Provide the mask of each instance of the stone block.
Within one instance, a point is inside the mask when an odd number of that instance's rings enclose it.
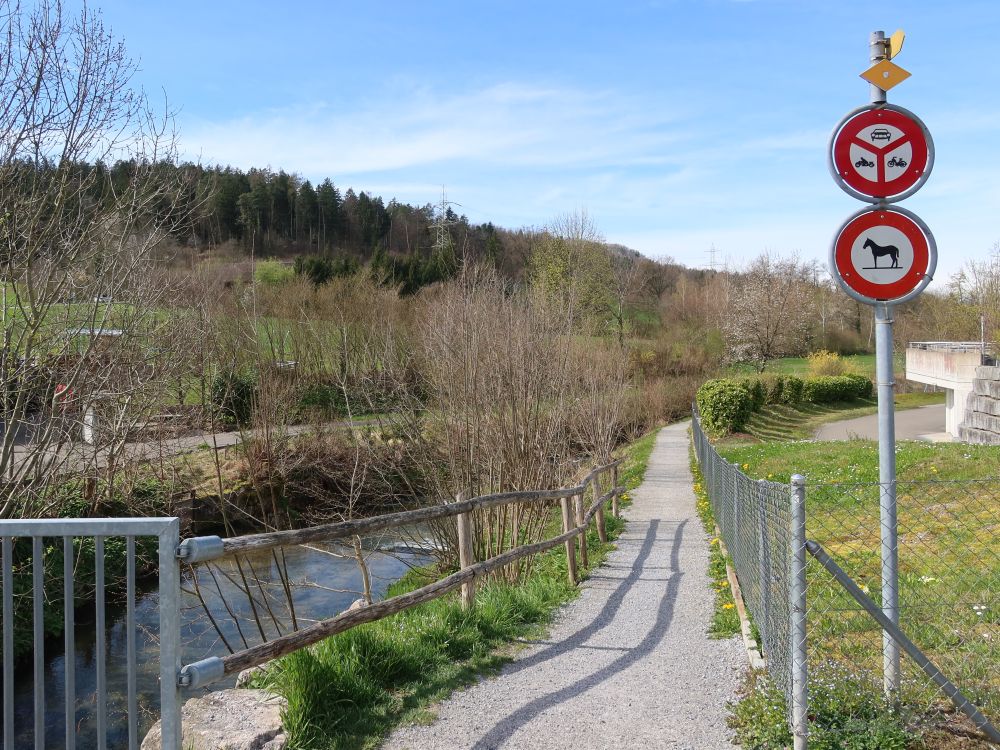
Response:
[[[1000,435],[992,432],[980,430],[975,428],[969,427],[964,424],[959,427],[959,439],[963,442],[976,445],[1000,445]]]
[[[281,713],[288,703],[283,698],[265,690],[226,689],[209,693],[204,696],[187,700],[182,707],[182,747],[186,750],[283,750],[287,744],[287,738],[283,731]],[[141,750],[161,750],[161,728],[159,720],[142,741]]]

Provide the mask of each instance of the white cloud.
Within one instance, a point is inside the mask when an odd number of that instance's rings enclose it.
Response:
[[[651,113],[639,103],[605,92],[587,92],[571,89],[504,83],[467,93],[438,95],[423,89],[386,99],[352,113],[322,105],[268,111],[226,122],[189,121],[181,137],[186,151],[210,163],[226,163],[244,167],[268,163],[295,172],[343,177],[412,168],[445,162],[468,161],[497,167],[550,168],[592,164],[662,162],[670,160],[662,150],[686,136],[681,132],[671,132],[677,120]]]

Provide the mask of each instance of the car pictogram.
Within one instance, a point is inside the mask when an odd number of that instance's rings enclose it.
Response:
[[[877,140],[891,140],[891,135],[890,131],[884,128],[876,128],[871,132],[870,137],[873,142]]]

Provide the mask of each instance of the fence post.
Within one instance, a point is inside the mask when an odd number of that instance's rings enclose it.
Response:
[[[607,543],[607,538],[604,503],[600,502],[597,506],[596,517],[597,529],[600,542]],[[595,504],[602,496],[602,491],[600,479],[600,473],[596,473],[593,478],[592,483]]]
[[[790,537],[791,549],[789,579],[790,642],[792,674],[792,698],[791,703],[794,750],[806,750],[808,733],[807,720],[807,678],[808,672],[806,638],[806,577],[805,572],[806,554],[805,479],[802,475],[796,474],[791,477],[791,500]]]
[[[612,500],[612,511],[613,517],[618,518],[620,517],[620,513],[619,496],[617,491],[619,480],[619,465],[612,466],[612,489],[615,490]]]
[[[577,576],[575,546],[575,542],[572,537],[566,540],[565,545],[567,560],[568,579],[571,585],[577,584]],[[560,498],[563,527],[563,532],[565,533],[571,530],[575,525],[572,521],[570,505],[570,496]]]
[[[160,676],[161,710],[161,750],[181,750],[182,734],[179,677],[181,666],[180,633],[180,560],[176,557],[180,541],[180,523],[178,518],[173,518],[166,529],[159,533]]]
[[[475,558],[473,546],[472,511],[456,515],[460,566],[463,570],[475,564]],[[473,579],[462,584],[461,591],[461,604],[463,609],[469,609],[474,606],[475,592],[475,583]],[[463,491],[455,499],[460,502],[466,499],[467,493]]]
[[[576,525],[583,528],[579,536],[579,543],[580,563],[585,568],[589,568],[589,563],[587,541],[587,527],[585,524],[584,501],[582,492],[574,496],[574,501],[576,516]]]
[[[771,595],[770,578],[770,565],[771,559],[769,547],[770,537],[768,533],[765,480],[759,480],[757,486],[758,518],[759,525],[758,546],[758,569],[760,600],[763,615],[762,632],[772,633],[770,617],[770,599]]]

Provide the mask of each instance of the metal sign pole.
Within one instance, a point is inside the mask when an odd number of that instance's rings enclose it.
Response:
[[[895,446],[892,306],[887,303],[879,303],[874,308],[876,324],[876,371],[878,408],[881,564],[882,611],[895,626],[899,624],[898,593],[898,542],[896,492],[896,465]],[[898,644],[888,631],[883,630],[883,685],[887,695],[897,692],[900,685],[900,656]]]
[[[889,302],[880,302],[874,306],[876,326],[876,369],[878,413],[880,505],[881,574],[882,611],[895,626],[899,624],[898,591],[898,543],[895,442],[892,307]],[[883,630],[883,687],[887,696],[897,692],[900,685],[900,657],[899,646],[887,630]],[[887,44],[883,31],[874,31],[870,38],[871,63],[877,63],[887,57]],[[873,104],[886,103],[886,91],[872,83],[871,88],[871,100]],[[880,200],[879,207],[885,207],[885,202]]]

